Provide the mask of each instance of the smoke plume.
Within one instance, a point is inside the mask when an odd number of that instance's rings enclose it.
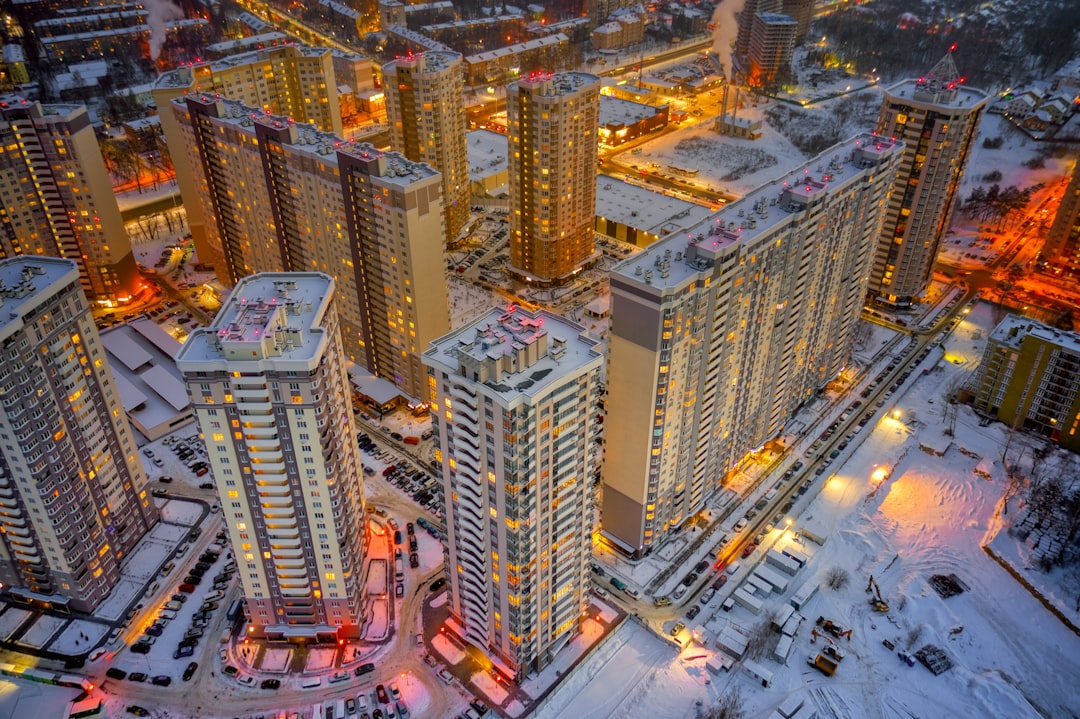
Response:
[[[744,0],[722,0],[716,8],[712,17],[713,29],[713,51],[717,56],[729,80],[733,77],[732,64],[732,49],[738,34],[738,25],[735,17],[743,8]]]
[[[147,23],[151,30],[149,45],[151,59],[156,60],[166,39],[166,28],[170,20],[184,19],[183,11],[169,0],[145,0],[144,5],[148,11]]]

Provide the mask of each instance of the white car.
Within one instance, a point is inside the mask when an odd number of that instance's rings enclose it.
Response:
[[[240,685],[250,687],[255,685],[256,681],[255,676],[244,675],[242,676],[238,676],[237,681]]]
[[[632,599],[637,600],[641,598],[641,594],[638,590],[627,587],[624,589],[624,593]]]

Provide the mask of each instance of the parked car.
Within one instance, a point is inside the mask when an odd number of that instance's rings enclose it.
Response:
[[[158,675],[151,678],[151,683],[157,686],[161,686],[166,687],[171,685],[172,680],[171,676],[165,675]]]
[[[124,670],[117,667],[109,667],[106,671],[106,677],[118,680],[124,680],[127,676],[127,672]]]
[[[378,684],[376,687],[376,695],[379,703],[383,703],[384,704],[389,702],[389,697],[386,689],[383,684]]]
[[[376,668],[374,663],[365,663],[357,667],[355,671],[355,676],[362,676],[369,673],[373,672]]]
[[[281,683],[279,679],[275,678],[267,678],[262,681],[260,685],[261,689],[272,690],[276,690],[280,688]]]
[[[133,705],[135,704],[126,706],[126,711],[136,716],[143,717],[149,716],[149,710],[139,705]]]
[[[198,663],[193,661],[188,664],[183,673],[182,676],[183,681],[189,681],[194,675],[198,668]]]
[[[180,646],[174,651],[173,655],[174,659],[188,658],[194,655],[194,651],[195,647],[191,646]]]
[[[139,683],[145,682],[148,678],[148,674],[141,672],[132,672],[127,677],[128,681]]]

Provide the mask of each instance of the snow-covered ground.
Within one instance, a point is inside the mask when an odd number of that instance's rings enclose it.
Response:
[[[985,479],[973,472],[986,459],[1000,459],[1006,431],[999,423],[983,427],[966,406],[948,406],[943,397],[973,372],[994,317],[990,307],[979,304],[944,342],[947,361],[932,353],[924,365],[937,367],[926,375],[916,374],[850,458],[823,482],[815,499],[795,517],[794,532],[811,525],[826,535],[823,547],[800,540],[811,560],[791,581],[787,592],[770,594],[759,616],[739,606],[725,613],[714,598],[697,621],[705,626],[707,650],[691,645],[679,653],[674,644],[629,621],[555,692],[536,717],[643,717],[690,716],[737,688],[748,719],[763,718],[789,697],[799,697],[819,709],[823,717],[898,719],[914,717],[1076,717],[1080,709],[1074,678],[1080,670],[1080,640],[982,549],[990,541],[1007,558],[1024,556],[1022,545],[1005,532],[998,505],[1006,480],[1000,471]],[[809,580],[823,581],[833,568],[848,572],[849,583],[837,591],[824,586],[801,611],[805,619],[785,665],[768,658],[779,635],[769,631],[763,665],[774,673],[771,686],[765,689],[737,663],[731,673],[710,674],[701,657],[716,651],[715,636],[730,621],[751,633]],[[808,653],[822,649],[825,639],[811,644],[811,629],[819,615],[853,630],[850,640],[836,640],[846,656],[831,679],[805,663]],[[930,643],[942,649],[955,666],[937,677],[917,662],[912,668],[897,657],[897,650],[915,651]],[[1056,574],[1041,574],[1018,565],[1017,571],[1046,595],[1066,599],[1058,608],[1077,622]],[[955,574],[969,589],[943,600],[928,582],[936,574]],[[865,591],[870,574],[877,582],[890,611],[875,613]],[[948,448],[942,457],[920,450],[920,444]],[[770,539],[782,547],[793,540],[791,531]],[[889,475],[878,487],[873,475],[882,467]],[[942,438],[949,424],[955,424],[955,436]]]

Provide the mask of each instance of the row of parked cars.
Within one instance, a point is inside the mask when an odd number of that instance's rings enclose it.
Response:
[[[418,504],[436,512],[441,511],[441,485],[439,481],[422,470],[406,467],[399,463],[399,458],[388,451],[381,449],[365,432],[358,432],[358,448],[374,457],[390,463],[383,471],[383,477],[411,495]],[[368,477],[376,474],[375,468],[365,465],[363,471]]]

